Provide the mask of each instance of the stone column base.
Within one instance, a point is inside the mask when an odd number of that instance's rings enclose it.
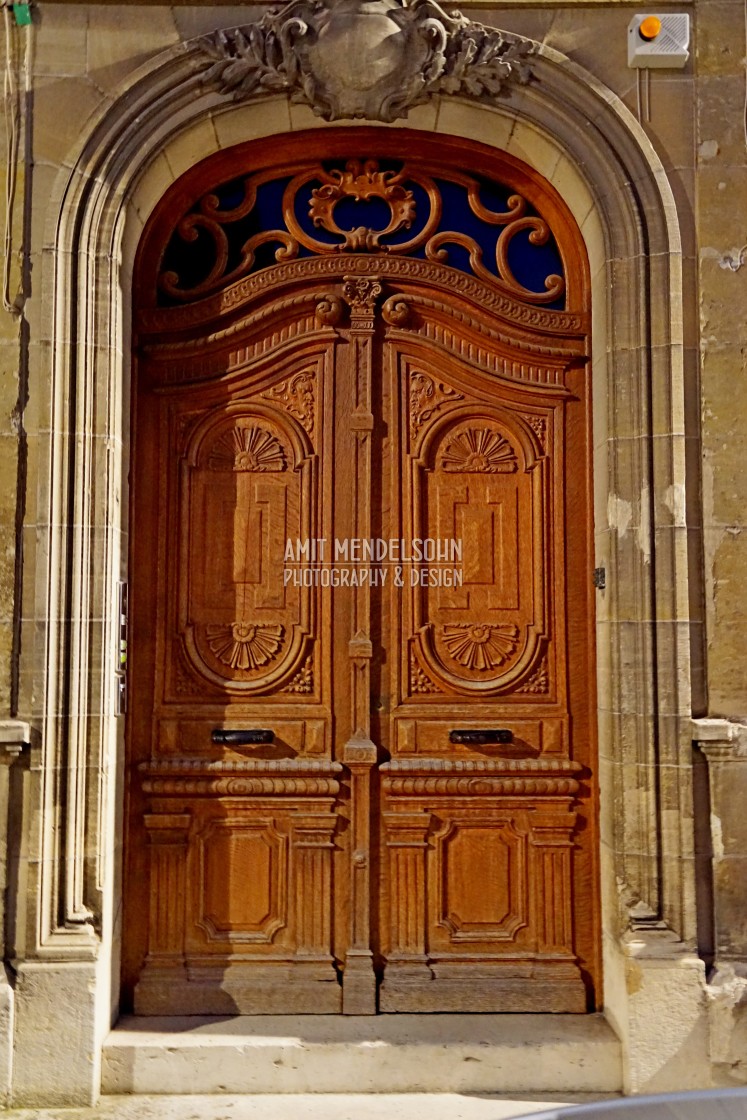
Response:
[[[693,952],[684,948],[670,930],[628,933],[623,943],[626,960],[628,1015],[628,1037],[624,1052],[624,1093],[629,1094],[651,1093],[707,1088],[712,1086],[710,1066],[708,1016],[704,963]]]
[[[99,1096],[101,1075],[101,1043],[96,1027],[96,964],[92,962],[59,963],[25,962],[18,966],[15,994],[15,1059],[13,1071],[12,1107],[88,1106],[95,1104]]]

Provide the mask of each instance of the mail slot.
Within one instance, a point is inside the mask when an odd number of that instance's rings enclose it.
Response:
[[[450,731],[449,740],[453,744],[476,745],[506,744],[513,742],[513,732],[506,729],[458,729]]]
[[[274,732],[269,729],[227,729],[215,728],[211,735],[212,742],[216,744],[233,746],[248,745],[271,744],[274,739]]]

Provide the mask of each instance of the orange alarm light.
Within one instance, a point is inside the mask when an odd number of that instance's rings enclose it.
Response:
[[[661,19],[656,16],[648,16],[643,20],[639,26],[639,33],[642,38],[648,42],[654,40],[660,33],[662,26]]]

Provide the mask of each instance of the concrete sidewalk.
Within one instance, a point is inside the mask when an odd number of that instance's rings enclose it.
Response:
[[[0,1115],[6,1120],[501,1120],[530,1115],[561,1104],[581,1103],[610,1098],[600,1094],[565,1094],[562,1103],[544,1094],[489,1096],[442,1093],[436,1094],[325,1094],[172,1096],[140,1095],[103,1097],[97,1108],[12,1109]]]

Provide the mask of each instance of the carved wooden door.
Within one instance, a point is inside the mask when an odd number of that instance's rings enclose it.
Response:
[[[588,386],[584,268],[566,228],[557,232],[554,249],[565,276],[550,276],[541,291],[517,279],[509,243],[523,232],[542,245],[550,238],[544,219],[514,192],[500,210],[484,202],[494,180],[443,171],[444,150],[410,140],[360,129],[326,140],[323,165],[303,150],[281,170],[268,150],[247,146],[245,182],[208,194],[204,171],[178,198],[185,214],[176,229],[169,195],[150,225],[141,254],[134,412],[130,771],[125,980],[141,1013],[453,1011],[583,1011],[594,1007],[598,962]],[[206,274],[170,267],[182,247],[207,233],[226,252]],[[499,176],[568,221],[558,201],[504,160]],[[387,207],[388,221],[345,229],[344,208],[374,202]],[[283,229],[268,228],[260,188],[281,181]],[[443,203],[463,193],[470,233],[442,228]],[[474,239],[475,221],[496,229],[495,269],[489,272]],[[244,229],[240,254],[221,234],[263,205],[263,226]],[[447,242],[468,249],[470,269],[458,272],[444,257]],[[352,140],[369,161],[344,162]],[[272,240],[280,245],[275,264],[260,255]]]

